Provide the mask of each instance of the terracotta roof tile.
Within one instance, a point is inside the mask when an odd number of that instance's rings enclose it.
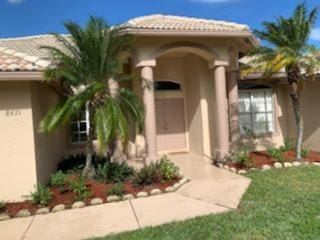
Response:
[[[206,19],[186,17],[166,15],[162,15],[158,14],[159,15],[152,15],[135,18],[122,25],[123,28],[140,29],[145,29],[168,30],[186,30],[191,31],[189,30],[200,31],[222,31],[227,32],[229,31],[234,32],[245,31],[249,31],[249,27],[246,25],[229,22]]]

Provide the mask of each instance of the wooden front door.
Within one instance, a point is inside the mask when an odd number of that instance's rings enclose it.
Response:
[[[183,98],[175,98],[171,99],[156,99],[156,108],[157,130],[157,136],[158,152],[167,152],[182,151],[186,150],[186,143],[185,122],[184,103]]]

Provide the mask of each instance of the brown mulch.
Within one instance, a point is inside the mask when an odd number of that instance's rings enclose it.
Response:
[[[260,168],[264,165],[268,165],[273,166],[276,161],[277,163],[277,160],[268,155],[266,151],[256,151],[250,153],[250,158],[252,161],[252,167],[255,168]],[[308,155],[303,160],[310,163],[315,162],[320,162],[320,152],[314,151],[310,151]],[[296,153],[293,149],[284,153],[284,158],[286,162],[292,162],[296,160]],[[233,167],[237,169],[244,169],[239,164],[232,162],[227,163],[228,167]]]
[[[28,209],[32,215],[36,213],[37,209],[44,207],[48,207],[51,209],[58,204],[62,204],[66,205],[66,208],[71,208],[72,204],[76,201],[76,196],[71,190],[66,188],[62,189],[55,187],[51,187],[53,197],[47,206],[42,206],[37,204],[33,204],[32,201],[28,200],[21,202],[14,202],[6,203],[4,209],[0,209],[0,213],[8,213],[10,217],[14,217],[20,210],[24,209]],[[104,183],[93,180],[87,180],[86,185],[90,190],[91,194],[90,198],[86,199],[84,202],[89,205],[90,200],[94,198],[99,198],[103,199],[103,202],[107,203],[107,191],[114,185],[111,183]],[[173,179],[175,180],[164,182],[157,182],[149,186],[136,186],[133,182],[129,181],[124,183],[125,190],[125,194],[131,194],[136,195],[138,192],[143,191],[150,193],[151,189],[158,188],[163,191],[164,191],[166,187],[171,186],[180,180],[179,178]]]

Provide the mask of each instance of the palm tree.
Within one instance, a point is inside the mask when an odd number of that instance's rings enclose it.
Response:
[[[268,44],[265,46],[261,46],[248,53],[250,59],[249,63],[242,68],[242,75],[247,75],[253,73],[261,72],[264,78],[268,78],[274,73],[283,70],[287,73],[287,78],[290,88],[290,95],[292,102],[297,127],[296,150],[296,158],[301,161],[301,152],[304,126],[303,119],[300,108],[300,99],[302,88],[303,80],[314,76],[315,70],[319,62],[312,57],[318,54],[317,49],[308,45],[308,41],[313,27],[314,27],[318,11],[317,7],[308,12],[305,2],[297,6],[292,16],[288,18],[279,17],[273,22],[263,22],[263,30],[254,32],[259,38]]]
[[[91,17],[84,28],[73,22],[66,22],[64,25],[70,35],[64,35],[54,34],[59,46],[42,46],[42,48],[48,51],[51,59],[55,66],[45,70],[45,79],[50,84],[56,83],[59,78],[59,91],[61,98],[60,102],[56,106],[52,107],[40,123],[40,132],[49,133],[68,122],[85,109],[87,126],[86,157],[86,163],[82,174],[86,176],[93,172],[92,155],[94,151],[93,146],[94,133],[97,137],[101,151],[115,139],[119,139],[123,142],[127,141],[128,129],[128,119],[132,118],[140,127],[143,122],[144,114],[144,107],[140,99],[134,93],[129,90],[124,88],[120,88],[116,90],[109,88],[108,81],[118,82],[129,77],[123,73],[122,67],[124,62],[121,56],[123,52],[130,50],[130,37],[121,33],[119,28],[115,27],[111,28],[107,24],[102,18],[97,18]]]

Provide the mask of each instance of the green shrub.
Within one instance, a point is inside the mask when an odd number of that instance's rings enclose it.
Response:
[[[308,149],[302,149],[301,152],[301,156],[302,158],[306,158],[310,153],[310,150]]]
[[[293,139],[287,139],[287,137],[284,141],[284,143],[279,149],[284,152],[292,150],[295,148],[295,144]]]
[[[66,174],[65,174],[60,170],[54,174],[51,175],[51,177],[50,182],[51,186],[55,186],[60,187],[65,185],[66,184],[67,176]]]
[[[4,209],[6,205],[4,201],[0,201],[0,211],[4,210]]]
[[[107,194],[110,195],[115,195],[121,197],[125,194],[125,187],[123,183],[118,183],[114,184],[111,188],[111,189],[108,190]]]
[[[165,156],[160,159],[160,160],[157,164],[158,168],[159,168],[162,179],[166,181],[169,181],[173,179],[178,176],[179,172],[179,168],[172,163],[166,156]]]
[[[157,165],[153,163],[150,164],[145,166],[136,172],[133,180],[135,184],[140,185],[150,185],[158,181],[161,181],[161,174],[159,169]]]
[[[279,147],[281,148],[271,148],[267,149],[267,154],[272,157],[276,159],[279,162],[284,163],[285,161],[285,159],[283,155],[284,151],[283,148]]]
[[[236,151],[231,151],[227,157],[225,158],[228,160],[238,164],[240,167],[245,168],[249,168],[253,166],[254,165],[253,161],[250,156],[250,152],[253,148],[254,147],[250,144],[247,144],[243,142],[241,144],[240,150]]]
[[[75,155],[71,155],[63,159],[58,165],[58,170],[60,170],[65,173],[81,173],[85,165],[86,159],[86,155],[81,153],[82,154]],[[101,164],[109,160],[109,159],[103,156],[95,155],[93,155],[92,160],[92,164],[93,164],[95,168],[100,164]]]
[[[114,163],[110,161],[107,161],[102,164],[98,164],[97,168],[96,169],[96,174],[95,178],[100,181],[107,182],[123,182],[133,176],[134,172],[133,168],[129,167],[126,163],[117,164],[119,163]]]
[[[36,190],[35,191],[31,193],[32,202],[35,204],[47,205],[52,198],[52,193],[49,187],[39,184],[36,188]]]
[[[90,197],[91,196],[91,192],[90,191],[87,187],[86,185],[85,178],[83,177],[79,177],[79,178],[70,182],[70,186],[72,190],[76,195],[76,200],[84,200]]]

